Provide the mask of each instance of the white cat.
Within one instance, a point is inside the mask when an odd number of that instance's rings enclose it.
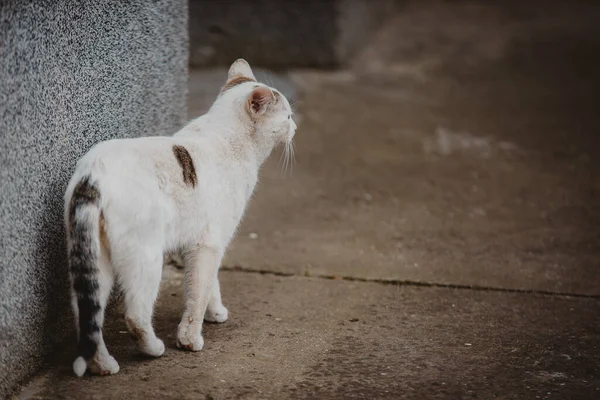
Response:
[[[177,346],[197,352],[203,347],[202,320],[224,322],[228,317],[228,311],[222,304],[217,274],[223,255],[235,232],[255,187],[260,167],[277,144],[284,143],[287,149],[295,134],[296,126],[291,117],[292,112],[288,100],[276,90],[257,82],[247,61],[239,59],[230,66],[227,81],[208,113],[192,121],[173,137],[153,137],[111,140],[95,145],[78,163],[65,195],[65,215],[72,287],[72,302],[79,339],[78,356],[73,365],[75,375],[82,376],[86,370],[102,375],[118,373],[119,365],[106,348],[102,334],[105,307],[114,282],[118,282],[124,296],[126,322],[142,353],[158,357],[164,353],[164,343],[154,334],[151,316],[160,285],[164,253],[174,251],[182,253],[185,266],[185,309],[177,333]]]

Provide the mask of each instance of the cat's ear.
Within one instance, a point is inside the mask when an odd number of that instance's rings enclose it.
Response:
[[[248,109],[251,115],[256,115],[256,116],[264,114],[270,103],[274,101],[275,97],[273,91],[267,87],[263,86],[259,86],[252,91],[248,98]]]
[[[228,82],[234,79],[245,78],[249,80],[256,81],[255,77],[250,66],[246,60],[240,58],[235,61],[231,66],[228,73],[228,79],[227,77]]]

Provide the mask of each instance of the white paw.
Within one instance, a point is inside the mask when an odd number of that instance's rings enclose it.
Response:
[[[118,373],[120,369],[118,364],[114,357],[107,355],[100,356],[97,354],[95,358],[89,362],[88,367],[91,373],[102,376],[111,375]]]
[[[214,307],[209,306],[205,314],[204,320],[210,322],[222,323],[228,320],[228,309],[221,304]]]
[[[139,349],[144,354],[154,357],[159,357],[163,355],[165,351],[165,346],[162,340],[158,338],[154,338],[143,343],[140,340]]]
[[[194,320],[190,317],[184,317],[178,327],[177,340],[177,347],[193,351],[200,351],[203,347],[204,341],[201,334],[202,324],[202,320],[198,321]]]

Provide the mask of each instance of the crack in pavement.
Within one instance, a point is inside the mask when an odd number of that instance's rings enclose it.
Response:
[[[319,274],[308,274],[300,275],[292,273],[274,271],[248,268],[237,265],[233,266],[222,266],[220,270],[232,272],[238,272],[285,277],[299,277],[314,278],[330,280],[341,280],[346,281],[375,283],[389,285],[418,287],[437,288],[455,289],[464,290],[492,292],[514,293],[561,297],[594,299],[600,300],[600,295],[563,292],[544,290],[516,289],[486,286],[459,284],[452,284],[409,280],[393,279],[364,278],[360,277]]]

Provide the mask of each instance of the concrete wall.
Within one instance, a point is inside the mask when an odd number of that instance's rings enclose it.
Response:
[[[44,357],[73,330],[70,318],[62,209],[62,196],[77,159],[98,141],[114,138],[173,133],[184,121],[188,57],[187,28],[187,3],[182,0],[81,1],[55,0],[34,1],[4,0],[0,5],[0,325],[0,398],[6,397],[17,384],[38,368]]]

